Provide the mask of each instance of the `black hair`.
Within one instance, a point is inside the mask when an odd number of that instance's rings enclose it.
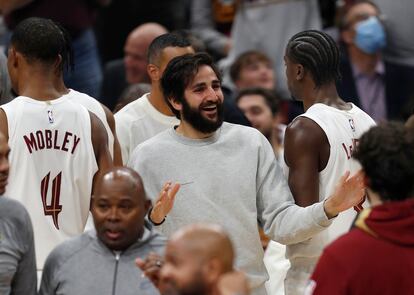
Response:
[[[250,95],[259,95],[263,97],[264,98],[267,105],[271,110],[272,114],[275,115],[279,110],[280,97],[277,94],[270,90],[259,87],[253,87],[251,88],[247,88],[240,91],[235,98],[235,102],[238,103],[238,102],[243,96]]]
[[[295,34],[288,42],[286,50],[286,55],[292,62],[301,64],[311,74],[315,84],[317,87],[338,81],[341,77],[339,67],[339,50],[334,40],[326,33],[316,30],[308,30]]]
[[[11,44],[14,49],[24,55],[28,62],[39,61],[46,64],[54,64],[59,56],[61,56],[62,60],[59,66],[59,70],[68,69],[73,69],[74,62],[70,36],[66,30],[60,25],[52,20],[43,18],[31,17],[20,22],[16,27],[11,38]]]
[[[369,180],[368,186],[375,192],[379,194],[380,198],[385,201],[394,201],[403,200],[414,196],[414,141],[412,135],[406,127],[400,123],[392,123],[386,123],[373,127],[362,136],[353,157],[361,163],[363,169]]]
[[[161,78],[161,86],[165,101],[178,119],[180,119],[180,112],[173,107],[168,99],[172,99],[182,103],[184,100],[184,92],[186,87],[192,82],[200,67],[206,65],[212,68],[221,83],[221,73],[214,63],[210,55],[206,53],[202,52],[200,53],[190,54],[186,54],[182,56],[178,56],[172,59],[167,66]]]
[[[149,46],[147,55],[148,63],[158,65],[161,53],[165,48],[170,47],[180,47],[182,48],[189,47],[192,45],[190,40],[183,34],[170,33],[166,33],[159,36],[154,39]]]

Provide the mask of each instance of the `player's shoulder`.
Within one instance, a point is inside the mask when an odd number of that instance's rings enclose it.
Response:
[[[223,122],[223,124],[220,129],[221,135],[223,141],[230,142],[235,145],[241,145],[246,147],[248,146],[255,145],[253,146],[261,145],[265,142],[269,142],[266,138],[261,132],[256,129],[252,127],[227,122]]]

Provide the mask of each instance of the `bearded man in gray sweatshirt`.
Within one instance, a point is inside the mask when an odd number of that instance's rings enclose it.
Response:
[[[163,233],[169,236],[182,226],[196,222],[211,222],[221,224],[230,235],[236,252],[236,267],[246,272],[250,280],[253,295],[265,295],[264,282],[268,279],[263,260],[263,252],[257,228],[257,220],[262,226],[266,234],[276,241],[286,244],[301,242],[324,229],[330,224],[330,218],[360,202],[365,192],[360,175],[348,179],[349,174],[345,174],[331,197],[322,202],[303,208],[296,206],[281,169],[276,160],[272,149],[266,138],[256,129],[223,122],[223,97],[220,73],[208,55],[204,53],[195,53],[174,58],[165,69],[161,82],[164,95],[171,109],[180,120],[180,124],[159,134],[143,143],[136,148],[128,165],[136,170],[142,177],[149,196],[156,196],[166,180],[174,181],[182,186],[175,200],[167,196],[155,200],[154,206],[149,217]]]
[[[92,200],[92,213],[96,230],[92,230],[65,242],[56,247],[47,258],[44,269],[39,294],[44,295],[48,294],[83,295],[120,294],[124,295],[141,294],[150,295],[159,294],[158,290],[152,284],[135,265],[135,258],[140,257],[146,257],[151,251],[161,255],[164,250],[166,240],[151,229],[153,227],[144,221],[145,216],[150,205],[150,201],[146,199],[143,183],[139,175],[133,170],[123,167],[116,167],[105,173],[99,181]]]

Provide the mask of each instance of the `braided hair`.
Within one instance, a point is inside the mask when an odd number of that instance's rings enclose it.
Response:
[[[308,30],[295,34],[288,42],[286,50],[286,54],[289,59],[295,63],[301,64],[304,68],[310,72],[317,87],[333,82],[338,81],[341,77],[339,69],[339,50],[334,40],[326,33],[316,30]]]
[[[62,72],[63,69],[72,70],[74,65],[73,53],[71,45],[71,39],[67,31],[59,24],[49,19],[35,17],[31,17],[24,20],[17,25],[13,33],[11,40],[11,44],[14,48],[17,51],[24,55],[28,62],[33,62],[38,61],[52,66],[60,55],[62,60],[58,67]]]

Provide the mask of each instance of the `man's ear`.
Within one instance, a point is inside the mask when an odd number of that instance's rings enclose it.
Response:
[[[61,57],[60,53],[55,61],[54,65],[55,71],[56,74],[60,74],[61,73],[61,69],[60,66],[63,60],[62,55]]]
[[[160,80],[162,76],[160,70],[156,65],[152,64],[148,64],[147,67],[147,71],[149,78],[150,76],[151,81],[158,81]]]
[[[19,63],[20,55],[13,47],[10,47],[8,51],[8,58],[11,62],[11,64],[13,67],[17,67]]]
[[[220,277],[220,276],[223,272],[221,263],[218,258],[213,258],[209,260],[208,260],[203,267],[204,278],[209,285],[215,285],[218,281]]]
[[[176,98],[169,97],[168,100],[172,106],[175,110],[180,111],[182,110],[182,103],[175,99]]]
[[[296,80],[299,81],[303,79],[305,75],[305,70],[303,66],[304,65],[298,64],[296,64],[295,67]]]

